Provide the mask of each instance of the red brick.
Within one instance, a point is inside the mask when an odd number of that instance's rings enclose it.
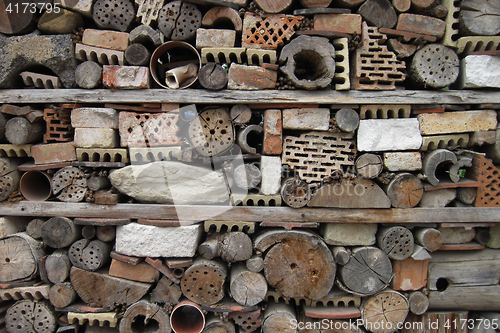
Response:
[[[63,162],[70,161],[74,161],[77,159],[76,155],[76,151],[75,147],[74,142],[66,142],[62,143],[44,144],[35,145],[31,147],[31,154],[34,159],[35,164],[45,164]]]
[[[419,290],[427,285],[427,280],[428,260],[422,260],[418,261],[411,258],[403,260],[394,260],[393,265],[394,277],[392,281],[392,289],[397,290],[407,291],[414,290]]]
[[[103,68],[103,84],[105,88],[137,89],[146,89],[150,87],[150,80],[149,67],[133,66],[105,65]]]
[[[254,90],[275,89],[277,81],[277,71],[267,69],[257,66],[248,66],[232,63],[228,75],[228,89],[239,90]]]
[[[136,265],[129,264],[118,260],[112,259],[111,264],[109,270],[109,275],[135,281],[142,282],[151,283],[156,281],[159,277],[159,271],[150,265],[143,262]]]
[[[398,22],[395,29],[421,34],[434,36],[440,39],[444,35],[446,27],[446,23],[440,19],[428,16],[413,14],[403,13],[399,15]]]
[[[82,39],[82,44],[98,47],[116,50],[123,51],[128,47],[129,43],[129,33],[106,30],[85,29]]]
[[[264,116],[264,129],[263,150],[263,154],[268,155],[278,155],[282,153],[282,115],[281,110],[275,110],[271,109],[265,111]]]
[[[354,34],[361,34],[361,27],[362,19],[361,15],[357,14],[319,14],[314,16],[314,30],[323,31],[331,31],[343,33]]]

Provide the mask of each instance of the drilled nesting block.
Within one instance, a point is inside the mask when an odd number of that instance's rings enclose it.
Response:
[[[28,300],[38,300],[49,299],[50,285],[44,284],[45,285],[23,287],[19,287],[7,289],[0,289],[0,301],[15,300],[27,299]]]
[[[360,106],[360,119],[386,119],[405,118],[409,118],[411,115],[411,105],[389,105],[386,104],[382,105],[364,105]]]
[[[127,31],[133,22],[135,17],[135,8],[133,2],[126,0],[97,0],[93,6],[93,19],[100,29],[107,29],[107,28],[120,31]]]
[[[131,147],[129,149],[130,159],[133,164],[140,164],[153,162],[157,161],[180,160],[182,159],[182,150],[180,146],[173,146],[169,147],[149,147],[145,148]]]
[[[349,50],[348,46],[349,38],[339,38],[333,40],[332,43],[335,49],[335,73],[331,84],[335,84],[335,90],[350,90],[350,81],[349,58]]]
[[[462,37],[458,39],[457,44],[457,54],[461,55],[462,57],[476,51],[492,51],[500,49],[500,36],[468,36],[466,37]]]
[[[466,148],[468,144],[469,140],[469,134],[463,134],[447,135],[425,136],[422,137],[423,141],[420,150],[424,151],[438,149],[454,149],[459,147],[462,148]]]
[[[187,40],[192,38],[196,35],[196,30],[200,27],[203,15],[194,4],[181,2],[182,1],[174,1],[167,4],[160,10],[158,18],[158,27],[163,34],[172,40]]]
[[[71,109],[44,109],[44,120],[46,123],[46,131],[43,139],[44,143],[48,143],[65,142],[72,141],[74,136],[74,131],[71,125],[71,121],[70,117]]]
[[[102,148],[76,148],[77,161],[88,162],[116,162],[129,163],[129,161],[127,149],[122,149],[118,148],[114,149],[112,148],[108,149]]]
[[[83,325],[88,324],[88,326],[98,326],[102,327],[107,326],[112,327],[116,327],[118,322],[117,312],[93,313],[85,313],[67,312],[68,322],[71,324],[78,323],[79,325]]]
[[[78,202],[83,200],[87,191],[87,180],[84,173],[79,169],[72,167],[66,167],[57,171],[54,175],[51,180],[51,186],[53,194],[56,195],[59,200],[69,202]]]
[[[214,304],[221,300],[224,296],[224,284],[228,273],[226,264],[221,261],[211,260],[207,260],[199,258],[186,270],[181,281],[181,289],[184,295],[193,302],[204,305],[209,305]]]
[[[448,12],[445,18],[446,27],[444,35],[441,41],[445,46],[453,47],[457,47],[457,41],[459,34],[458,27],[459,29],[459,20],[460,4],[460,0],[441,0],[441,4],[446,8]]]
[[[474,155],[473,164],[467,173],[465,177],[481,182],[481,184],[477,190],[477,195],[475,203],[475,207],[500,207],[500,190],[498,184],[500,184],[500,170],[495,166],[491,160],[481,155]]]
[[[429,44],[420,49],[415,53],[408,70],[410,78],[416,83],[425,87],[442,88],[454,83],[458,79],[460,62],[458,57],[454,50],[440,44]]]
[[[29,144],[23,145],[1,144],[0,145],[0,157],[31,157],[31,149],[32,145]]]
[[[204,228],[205,232],[225,232],[227,231],[234,232],[238,231],[243,232],[250,234],[255,232],[255,222],[237,221],[216,221],[208,220],[204,222]]]
[[[236,206],[270,206],[272,207],[277,206],[281,206],[282,200],[281,195],[265,195],[247,194],[249,195],[243,194],[237,194],[233,193],[231,196],[231,205]]]
[[[282,46],[291,39],[295,32],[295,26],[304,18],[300,16],[295,16],[278,14],[262,16],[248,12],[244,16],[243,24],[242,41],[242,47],[253,48],[272,49],[274,50]]]
[[[124,52],[120,51],[90,46],[77,43],[75,47],[75,59],[82,61],[90,61],[97,62],[102,65],[124,65]]]
[[[28,86],[33,86],[37,88],[54,89],[61,88],[62,84],[57,76],[47,75],[25,71],[20,74],[22,78],[25,85]]]
[[[388,50],[387,45],[382,45],[387,39],[386,35],[379,33],[377,27],[370,27],[363,21],[362,30],[362,45],[356,49],[354,54],[353,69],[351,73],[351,88],[357,90],[392,90],[396,89],[395,83],[404,81],[406,77],[405,70],[405,62],[398,60],[396,54]]]
[[[181,139],[177,134],[179,130],[177,123],[179,118],[179,114],[173,113],[146,113],[124,112],[120,112],[119,117],[120,146],[125,147],[141,147],[167,145],[180,145]]]
[[[342,167],[353,166],[355,161],[356,147],[352,133],[309,132],[302,134],[298,137],[288,136],[284,138],[284,142],[282,159],[282,163],[290,165],[292,169],[297,171],[301,179],[307,182],[316,181],[321,181],[324,177],[328,177],[336,170],[342,170]]]
[[[219,108],[210,108],[205,110],[201,113],[190,124],[188,130],[188,136],[190,141],[200,155],[205,157],[209,156],[213,156],[221,153],[232,147],[235,137],[233,125],[229,114],[226,108],[221,107]]]

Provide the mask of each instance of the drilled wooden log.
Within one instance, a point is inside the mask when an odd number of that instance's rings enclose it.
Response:
[[[432,228],[414,228],[413,233],[416,243],[424,247],[427,251],[432,252],[436,251],[441,247],[443,240],[441,233],[439,230]]]
[[[81,240],[74,242],[69,249],[69,258],[72,264],[76,267],[87,270],[92,271],[98,270],[110,261],[110,253],[112,249],[112,245],[98,240],[89,241],[88,239],[81,239]]]
[[[349,250],[342,246],[337,246],[332,248],[332,252],[334,256],[336,263],[343,265],[347,264],[349,262],[351,254]]]
[[[24,333],[28,332],[37,333],[51,333],[55,331],[57,323],[56,316],[52,306],[47,302],[43,302],[27,300],[20,300],[8,309],[5,318],[5,322],[8,332],[17,333]]]
[[[52,217],[43,224],[41,232],[42,234],[42,238],[45,244],[53,248],[61,248],[68,247],[78,239],[81,237],[81,226],[76,225],[71,219],[64,217]]]
[[[55,284],[50,288],[49,295],[49,300],[51,304],[57,308],[63,308],[68,306],[73,303],[77,299],[77,295],[73,287],[70,282],[65,282],[61,283]]]
[[[67,252],[67,250],[61,249],[57,250],[48,256],[45,262],[45,266],[47,277],[49,281],[55,284],[64,282],[69,276],[71,265]]]
[[[282,303],[268,303],[267,307],[264,313],[264,317],[262,327],[262,333],[272,333],[276,332],[289,333],[293,333],[297,331],[289,324],[295,320],[296,320],[296,315],[293,307],[290,305]]]
[[[312,194],[308,184],[304,181],[297,178],[289,178],[283,182],[281,189],[281,196],[284,202],[289,206],[293,208],[299,208],[303,207],[307,205],[311,199]]]
[[[25,232],[23,232],[8,236],[0,240],[0,282],[9,282],[24,279],[29,279],[35,276],[38,272],[37,261],[45,255],[43,244],[27,235]]]
[[[155,332],[170,333],[172,330],[170,324],[170,319],[166,312],[157,305],[143,300],[135,303],[128,307],[120,322],[119,329],[120,333],[139,332]]]
[[[248,105],[241,104],[237,104],[232,107],[230,111],[230,118],[235,124],[239,124],[239,125],[248,123],[251,119],[252,115],[252,111]]]
[[[5,136],[9,142],[15,145],[20,145],[37,142],[42,140],[44,132],[46,127],[44,122],[38,122],[32,123],[24,117],[14,117],[8,121],[5,125]]]
[[[172,40],[188,40],[194,37],[197,29],[201,26],[202,15],[198,8],[193,4],[178,1],[174,1],[167,4],[160,10],[158,18],[158,27],[163,34]]]
[[[100,176],[91,176],[87,181],[87,185],[90,190],[94,191],[98,191],[98,190],[107,188],[111,187],[111,183],[108,177]]]
[[[253,255],[253,256],[246,261],[246,265],[247,269],[253,272],[259,272],[263,270],[264,268],[264,261],[262,257],[256,254]]]
[[[397,331],[398,325],[402,325],[405,320],[409,310],[408,299],[400,293],[391,290],[387,290],[364,300],[360,309],[365,328],[374,333],[391,333]]]
[[[82,231],[82,235],[85,239],[90,240],[92,240],[96,235],[96,229],[94,226],[90,225],[85,225],[87,226],[83,226]]]
[[[374,247],[361,247],[353,250],[352,257],[346,265],[340,267],[339,272],[339,278],[346,288],[359,294],[366,295],[371,295],[383,289],[389,284],[392,277],[392,267],[389,257],[381,250]]]
[[[150,60],[151,54],[147,48],[143,45],[139,43],[134,43],[129,45],[125,51],[124,54],[125,59],[129,65],[140,66],[144,66],[148,65]]]
[[[107,225],[109,226],[98,226],[96,229],[96,237],[101,241],[106,242],[110,242],[114,240],[115,240],[116,234],[116,230],[114,226]]]
[[[413,235],[410,230],[404,227],[398,226],[392,227],[380,227],[377,234],[377,242],[379,247],[387,254],[389,258],[397,260],[403,260],[410,257],[413,253],[414,241]]]
[[[259,183],[261,182],[262,176],[260,169],[254,164],[250,164],[242,164],[235,167],[234,170],[233,175],[235,183],[241,188],[246,190],[250,190],[256,188]]]
[[[198,250],[204,259],[212,259],[216,257],[221,257],[223,261],[229,262],[244,261],[248,259],[252,256],[253,250],[252,242],[249,236],[242,232],[230,232],[226,233],[214,233],[204,242],[200,245]]]
[[[228,74],[221,65],[214,63],[206,63],[200,70],[198,74],[198,79],[200,83],[205,89],[212,90],[220,90],[226,87],[228,80]]]
[[[412,3],[411,0],[392,0],[392,4],[396,11],[399,13],[407,12],[410,8]]]
[[[498,18],[500,15],[500,5],[496,2],[492,2],[488,0],[464,0],[461,4],[461,9],[459,17],[460,27],[460,32],[464,35],[483,35],[492,36],[500,34],[500,21]]]
[[[232,147],[235,139],[233,124],[226,108],[221,107],[219,108],[209,108],[200,113],[198,117],[190,122],[188,129],[188,136],[190,141],[200,155],[205,157],[218,155]]]
[[[51,183],[52,190],[54,195],[56,195],[59,200],[67,202],[78,202],[83,200],[87,191],[87,180],[83,172],[79,169],[75,167],[64,167],[56,172],[52,178]]]
[[[93,5],[93,11],[92,18],[99,28],[104,29],[110,29],[122,31],[128,31],[134,21],[135,15],[136,14],[134,4],[132,1],[126,0],[97,0]]]
[[[286,10],[291,6],[293,1],[291,0],[255,0],[259,7],[267,13],[280,13]]]
[[[426,295],[420,291],[416,291],[411,293],[410,293],[408,297],[409,309],[413,314],[420,315],[426,312],[429,306],[429,301]]]
[[[459,71],[459,60],[457,55],[454,50],[440,44],[429,44],[418,50],[415,54],[408,68],[409,77],[418,85],[435,88],[443,88],[455,82],[458,77]]]
[[[20,162],[14,159],[4,158],[0,158],[0,201],[6,200],[12,193],[18,189],[19,185],[20,177],[20,172],[16,169]]]
[[[170,279],[165,276],[163,276],[158,282],[156,286],[153,290],[151,294],[151,302],[157,303],[170,304],[177,304],[182,294],[180,287],[172,282]]]
[[[423,186],[420,180],[415,176],[409,173],[402,173],[397,175],[389,184],[385,186],[385,190],[387,195],[391,202],[391,205],[395,208],[411,208],[416,206],[420,201],[422,197],[423,193]]]
[[[374,154],[366,153],[357,158],[355,163],[356,171],[360,177],[365,178],[371,179],[375,178],[379,176],[383,169],[383,164],[380,156]]]
[[[253,306],[263,301],[267,293],[268,287],[267,282],[263,275],[259,273],[249,271],[243,263],[240,263],[231,265],[230,278],[230,294],[235,301],[244,306]]]
[[[208,260],[199,258],[195,260],[191,266],[186,270],[181,282],[181,289],[184,295],[193,302],[204,305],[210,305],[219,302],[224,296],[224,285],[228,272],[227,265],[223,262],[212,260]]]

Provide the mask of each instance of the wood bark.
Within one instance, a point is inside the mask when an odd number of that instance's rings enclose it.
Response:
[[[82,239],[72,244],[69,250],[69,259],[74,266],[85,270],[94,271],[101,268],[110,261],[110,253],[112,249],[112,245],[98,240],[89,241],[88,239]]]
[[[230,111],[230,117],[235,124],[239,124],[239,125],[248,123],[251,119],[252,115],[252,111],[248,105],[240,104],[236,104],[238,105],[233,106]]]
[[[15,159],[4,158],[0,158],[0,201],[6,200],[12,193],[18,189],[19,185],[20,178],[20,174],[16,167],[21,163]]]
[[[52,190],[54,195],[56,195],[59,200],[67,202],[78,202],[83,200],[87,191],[87,180],[83,172],[79,169],[75,167],[64,167],[56,172],[53,177],[51,181]]]
[[[139,43],[133,43],[127,47],[124,53],[125,60],[131,65],[138,66],[143,66],[148,65],[151,54],[145,46]]]
[[[55,313],[51,305],[47,302],[43,302],[27,300],[20,300],[8,309],[5,318],[5,322],[8,332],[17,333],[24,333],[28,332],[39,333],[50,333],[55,331],[57,322]]]
[[[391,333],[396,331],[398,326],[404,322],[409,310],[408,300],[400,293],[391,290],[387,290],[366,299],[361,306],[361,318],[363,319],[365,328],[374,333]]]
[[[26,228],[26,231],[29,236],[35,239],[39,239],[42,238],[41,231],[42,226],[43,224],[46,220],[45,219],[35,218],[29,222]]]
[[[158,282],[156,286],[153,290],[151,294],[151,301],[155,303],[172,304],[177,304],[181,298],[182,294],[180,287],[178,285],[171,283],[173,282],[164,275]]]
[[[76,267],[71,267],[70,278],[74,289],[83,301],[92,307],[101,307],[107,310],[111,310],[121,305],[126,306],[138,301],[147,293],[150,288],[151,284],[137,282],[109,276],[109,275],[102,273],[91,272],[80,269]]]
[[[64,217],[52,217],[43,224],[41,232],[44,243],[48,246],[54,248],[61,248],[68,247],[78,239],[81,237],[81,227],[75,224],[71,219]]]
[[[24,232],[9,236],[0,240],[0,282],[9,282],[24,279],[29,279],[35,276],[38,272],[37,261],[46,254],[45,253],[42,243],[35,240]]]
[[[292,4],[293,0],[256,0],[256,2],[260,8],[266,12],[267,13],[280,13],[284,11],[289,8]]]
[[[47,273],[47,277],[49,281],[55,284],[64,282],[69,276],[71,265],[67,250],[61,249],[54,252],[48,256],[45,262],[45,268]]]
[[[428,252],[433,252],[439,249],[443,243],[443,239],[440,231],[436,229],[432,228],[414,228],[413,233],[416,243],[424,247]]]
[[[22,145],[36,142],[42,140],[44,132],[46,127],[44,122],[38,122],[32,123],[28,121],[25,117],[15,117],[6,122],[5,128],[5,136],[9,142],[15,145]]]
[[[383,227],[379,228],[377,235],[377,242],[379,247],[387,254],[389,258],[397,260],[403,260],[410,257],[412,255],[414,246],[414,239],[413,235],[410,230],[404,227],[398,226],[393,227]]]
[[[263,333],[272,333],[276,332],[285,333],[293,333],[297,330],[292,328],[290,324],[293,320],[296,320],[296,315],[294,310],[292,306],[287,304],[281,303],[269,303],[264,313],[264,317],[263,321],[262,330]]]
[[[409,173],[402,173],[397,175],[389,184],[385,186],[385,190],[389,199],[390,199],[391,203],[394,208],[411,208],[416,206],[420,201],[422,197],[423,193],[423,186],[420,180],[415,176]]]
[[[347,264],[349,262],[351,254],[349,250],[342,246],[336,246],[332,248],[332,252],[334,256],[336,263],[343,265]]]
[[[249,271],[243,263],[239,263],[231,265],[230,278],[230,292],[233,299],[240,304],[247,307],[255,305],[263,301],[267,293],[268,287],[267,282],[263,275],[259,273]]]
[[[340,267],[339,272],[339,277],[345,287],[354,292],[363,295],[371,295],[383,289],[389,284],[392,277],[392,265],[387,255],[380,249],[373,247],[362,247],[353,250],[353,254],[349,261],[346,265]]]
[[[92,240],[96,235],[96,229],[95,227],[90,225],[85,225],[87,226],[83,226],[82,231],[82,235],[85,239],[90,240]]]
[[[259,272],[263,270],[264,268],[264,261],[262,257],[256,254],[253,255],[253,256],[246,261],[246,265],[247,269],[253,272]]]
[[[253,250],[251,238],[247,234],[238,231],[239,232],[218,233],[214,233],[204,242],[200,245],[198,250],[202,257],[206,259],[212,259],[216,257],[221,257],[223,261],[230,262],[243,261],[248,259],[252,256]]]
[[[193,302],[204,305],[210,305],[218,302],[225,296],[224,285],[228,272],[227,265],[222,262],[214,260],[208,260],[199,258],[195,260],[191,266],[186,270],[181,282],[181,289],[184,295]]]
[[[138,332],[155,332],[170,333],[172,330],[170,324],[170,319],[166,312],[156,305],[143,300],[141,300],[129,306],[120,322],[119,329],[120,333]]]
[[[396,25],[398,17],[394,8],[389,0],[366,0],[358,9],[357,13],[361,15],[365,21],[366,21],[371,25],[373,25],[379,28],[392,28]]]
[[[111,183],[108,177],[100,176],[91,176],[87,181],[87,185],[90,190],[94,191],[98,191],[98,190],[107,188],[111,187]]]
[[[101,241],[106,242],[110,242],[114,240],[115,240],[116,234],[116,230],[114,226],[108,226],[110,225],[106,226],[98,226],[96,229],[96,237]]]
[[[497,2],[485,0],[464,0],[461,4],[461,9],[459,18],[460,28],[460,32],[464,35],[480,35],[492,36],[500,34],[500,20],[498,19],[500,15],[500,4]]]
[[[64,282],[60,283],[54,284],[51,288],[49,292],[49,298],[50,302],[54,307],[58,308],[62,308],[66,307],[71,304],[77,299],[77,295],[73,287],[70,282]]]
[[[426,312],[429,306],[429,302],[428,298],[425,294],[420,291],[416,291],[411,293],[410,292],[408,299],[409,305],[409,309],[413,314],[420,315]]]
[[[359,176],[365,178],[372,179],[377,177],[382,172],[383,168],[383,164],[380,156],[374,154],[366,153],[357,158],[355,164],[356,170]]]
[[[212,90],[220,90],[226,87],[228,80],[228,74],[221,65],[214,63],[206,63],[200,70],[198,74],[198,79],[200,83],[205,89]]]
[[[392,4],[397,12],[400,13],[406,12],[410,9],[412,2],[411,0],[392,0]]]

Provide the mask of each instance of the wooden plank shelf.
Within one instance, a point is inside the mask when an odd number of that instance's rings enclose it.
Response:
[[[343,209],[321,208],[302,208],[298,210],[288,207],[244,207],[196,205],[182,206],[151,204],[138,204],[97,205],[88,203],[82,203],[21,201],[16,203],[5,202],[0,204],[0,216],[58,216],[88,218],[124,218],[137,219],[141,218],[172,221],[179,220],[188,224],[198,221],[208,220],[229,221],[272,222],[288,222],[292,223],[303,222],[344,223],[419,223],[500,223],[500,208],[420,208],[398,209]]]
[[[233,90],[211,91],[200,89],[168,90],[164,89],[122,90],[96,89],[92,90],[78,89],[54,89],[48,90],[26,89],[6,89],[0,91],[0,103],[137,103],[141,102],[162,103],[188,103],[211,104],[291,104],[295,103],[316,104],[463,104],[500,103],[500,95],[498,91],[452,90],[448,91],[434,90],[406,90],[384,91],[359,91],[355,90],[343,91],[302,91],[298,90],[284,91],[273,90],[245,91]]]

